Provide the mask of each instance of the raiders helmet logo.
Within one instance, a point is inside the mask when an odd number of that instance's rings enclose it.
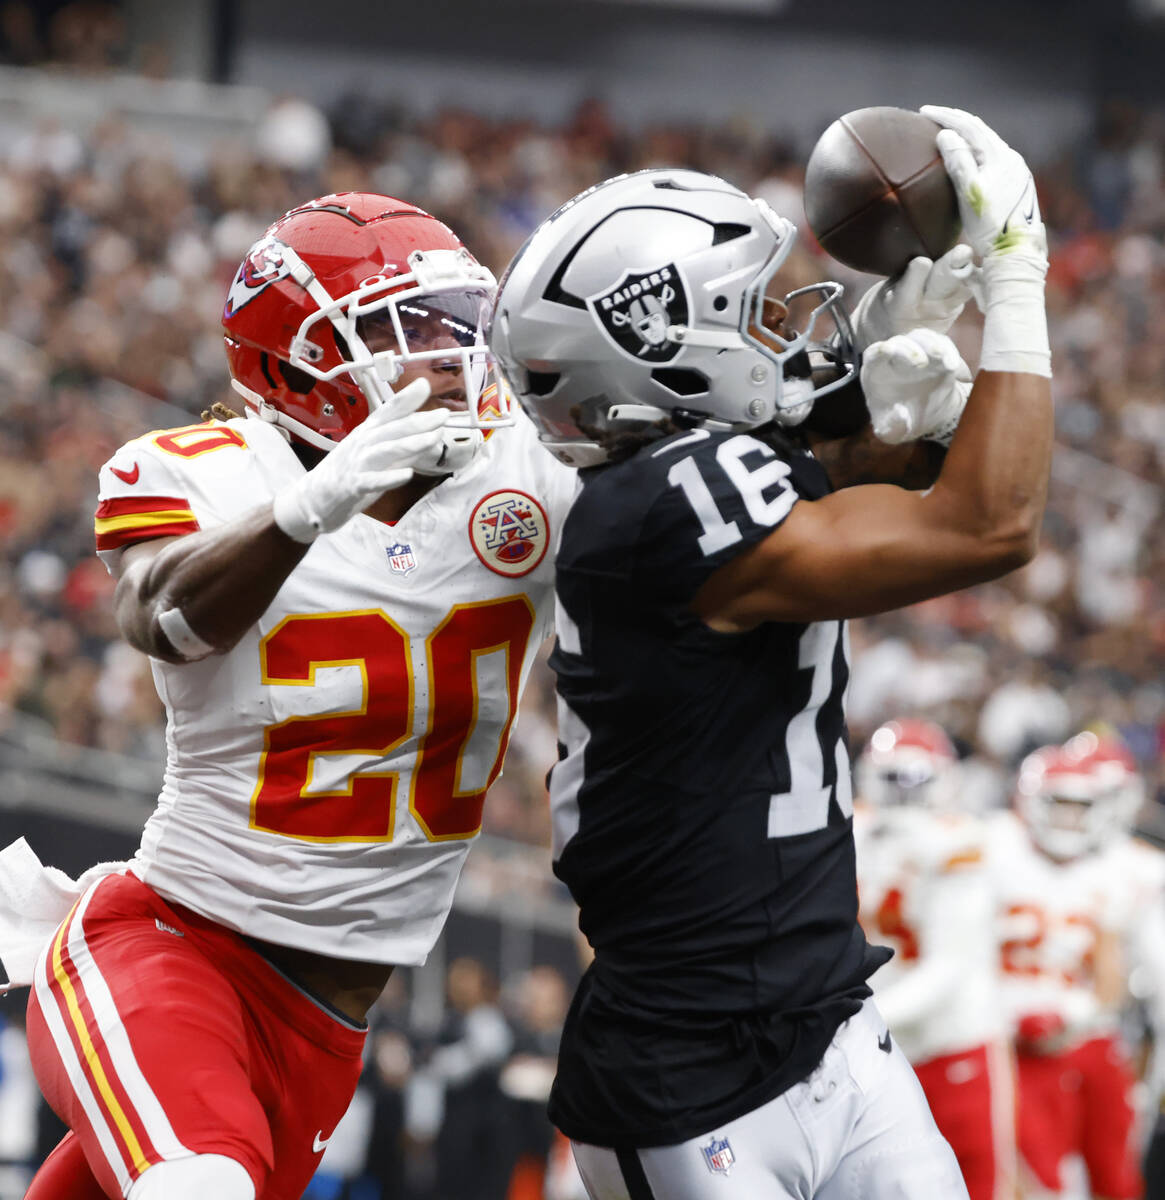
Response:
[[[269,285],[288,275],[290,267],[284,259],[283,250],[284,244],[273,236],[266,236],[254,245],[241,265],[229,289],[223,318],[230,318]]]
[[[648,272],[627,272],[615,288],[587,299],[588,306],[603,328],[620,349],[638,360],[653,363],[667,362],[674,358],[681,348],[680,344],[667,339],[667,330],[670,325],[687,324],[689,307],[683,279],[673,263]]]

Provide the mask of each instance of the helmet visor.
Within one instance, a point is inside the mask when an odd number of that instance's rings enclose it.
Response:
[[[429,378],[435,395],[456,409],[464,409],[475,421],[480,415],[480,401],[486,386],[490,362],[484,331],[493,298],[485,289],[462,289],[397,298],[390,294],[375,305],[361,305],[356,311],[356,333],[371,357],[380,379],[396,387],[406,373],[425,373]],[[498,423],[496,407],[484,423]]]

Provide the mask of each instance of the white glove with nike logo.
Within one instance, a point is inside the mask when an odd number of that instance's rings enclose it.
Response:
[[[869,346],[863,355],[860,378],[874,434],[881,441],[895,445],[924,438],[949,446],[972,388],[972,374],[949,337],[922,327],[907,334],[898,334]]]
[[[955,189],[966,238],[982,262],[982,295],[977,297],[985,317],[980,369],[1051,375],[1043,287],[1048,264],[1046,232],[1040,217],[1034,181],[1025,161],[977,116],[959,110],[927,105],[919,111],[944,127],[936,136],[936,144]]]
[[[379,407],[306,474],[277,494],[273,504],[273,518],[280,529],[296,541],[309,544],[319,535],[339,528],[386,492],[409,481],[417,470],[427,473],[447,473],[438,463],[448,453],[443,428],[452,414],[445,408],[416,412],[431,394],[428,382],[419,378],[396,394],[392,404]]]
[[[863,350],[874,343],[921,328],[944,334],[948,332],[972,295],[978,268],[974,266],[972,248],[961,242],[936,261],[921,256],[912,259],[900,275],[876,283],[865,292],[854,310],[852,321],[858,348]]]

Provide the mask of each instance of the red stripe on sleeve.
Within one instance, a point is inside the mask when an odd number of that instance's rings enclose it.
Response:
[[[100,501],[94,517],[100,519],[157,511],[171,511],[177,509],[190,510],[189,500],[182,497],[150,496],[136,496],[132,497],[115,497]]]

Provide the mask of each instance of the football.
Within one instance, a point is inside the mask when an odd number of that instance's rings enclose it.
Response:
[[[895,275],[919,254],[936,260],[956,243],[962,230],[956,195],[934,141],[940,126],[918,112],[880,105],[852,111],[830,125],[817,142],[807,163],[803,203],[808,224],[821,246],[838,261],[858,271],[887,276]]]

